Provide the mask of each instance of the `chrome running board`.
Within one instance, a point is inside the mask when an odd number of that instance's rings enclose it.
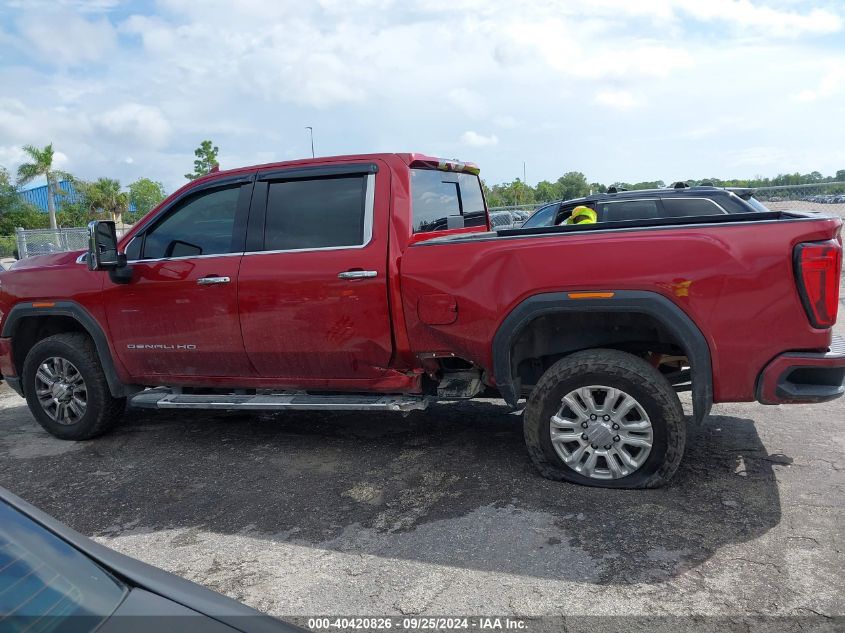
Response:
[[[130,399],[130,406],[142,408],[169,409],[242,410],[270,411],[293,410],[377,411],[406,412],[425,409],[429,402],[428,398],[420,396],[340,394],[330,395],[316,395],[303,392],[272,392],[256,394],[183,394],[164,389],[151,389],[138,393]]]

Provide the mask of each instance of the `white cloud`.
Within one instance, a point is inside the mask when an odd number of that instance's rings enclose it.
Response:
[[[463,133],[460,138],[460,143],[473,147],[481,147],[497,145],[499,141],[498,137],[494,134],[488,135],[486,136],[470,130]]]
[[[89,13],[107,11],[116,8],[119,4],[121,0],[7,0],[7,4],[10,8],[33,10],[54,11],[58,8],[71,10],[83,13]]]
[[[321,0],[313,4],[240,0],[235,11],[227,0],[160,0],[136,15],[108,0],[59,0],[51,12],[41,0],[19,1],[0,16],[0,85],[15,87],[0,102],[0,137],[4,148],[53,142],[70,156],[68,167],[87,179],[107,174],[129,181],[141,175],[164,181],[172,190],[191,167],[194,147],[208,137],[221,147],[221,164],[228,166],[311,155],[305,125],[314,125],[317,154],[410,150],[445,156],[481,154],[484,177],[492,182],[513,178],[514,162],[528,161],[531,178],[557,178],[562,170],[577,169],[598,180],[649,180],[665,176],[667,155],[678,168],[715,176],[720,168],[753,170],[755,161],[786,171],[802,170],[800,147],[821,136],[830,147],[845,147],[845,129],[829,124],[843,115],[840,95],[843,41],[824,36],[842,31],[841,12],[829,1],[697,0],[609,0],[538,2],[531,0],[429,0],[425,2]],[[841,168],[835,151],[819,147],[812,169]],[[768,147],[778,138],[778,152],[735,154],[749,147]],[[617,112],[625,112],[625,131],[611,129]],[[576,155],[560,161],[563,147],[580,147]],[[0,151],[0,163],[10,167],[14,156]],[[808,118],[800,105],[813,101],[813,116]],[[613,152],[603,151],[611,137]],[[740,162],[728,166],[727,154]]]
[[[70,163],[69,157],[65,153],[61,151],[55,150],[53,157],[53,167],[57,169],[62,170],[66,169]]]
[[[630,92],[625,90],[604,90],[597,93],[595,97],[595,102],[606,107],[622,111],[626,111],[636,107],[642,105],[642,100]]]
[[[101,129],[114,136],[117,141],[154,148],[159,148],[165,145],[169,139],[170,133],[170,125],[158,108],[135,103],[125,103],[98,116],[98,122]]]
[[[845,92],[845,59],[842,59],[842,65],[833,68],[823,75],[815,88],[803,90],[793,95],[794,99],[801,102],[813,102],[828,97],[840,94]]]
[[[77,15],[66,13],[45,13],[26,14],[18,23],[18,30],[27,49],[36,52],[42,60],[58,66],[72,66],[87,62],[98,63],[107,63],[109,54],[117,47],[117,33],[107,18],[87,20]]]
[[[450,90],[447,96],[448,100],[464,114],[470,117],[478,117],[486,114],[487,110],[485,99],[479,93],[469,90],[463,86]]]
[[[815,8],[807,13],[800,13],[792,11],[786,11],[747,0],[708,0],[704,2],[697,0],[675,0],[680,10],[697,19],[708,21],[722,21],[737,27],[750,28],[774,36],[797,37],[806,34],[829,34],[839,32],[843,25],[841,16],[824,9]]]
[[[786,149],[775,146],[754,146],[735,151],[729,152],[727,158],[728,164],[735,167],[742,167],[769,168],[782,163],[788,157]]]
[[[0,166],[6,167],[12,174],[21,163],[25,162],[26,156],[21,147],[12,145],[14,146],[0,146]]]
[[[513,116],[509,115],[497,115],[499,116],[494,116],[492,120],[494,124],[502,128],[509,129],[518,127],[523,124],[519,119]]]

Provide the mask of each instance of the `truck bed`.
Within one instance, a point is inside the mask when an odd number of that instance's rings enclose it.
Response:
[[[671,218],[660,218],[607,222],[593,224],[567,225],[527,228],[513,228],[496,231],[456,234],[432,238],[424,243],[439,242],[472,241],[482,239],[587,233],[623,230],[663,228],[696,225],[715,225],[745,223],[759,223],[806,219],[838,218],[838,215],[818,212],[794,210],[796,211],[777,211]]]
[[[492,339],[503,321],[526,297],[538,293],[585,291],[642,291],[662,295],[682,310],[704,335],[711,352],[715,401],[753,401],[758,374],[773,357],[788,350],[824,350],[831,344],[831,331],[811,327],[796,287],[792,256],[797,243],[829,240],[838,237],[842,218],[818,213],[779,211],[706,217],[654,219],[575,226],[546,227],[449,236],[416,243],[405,251],[401,269],[404,307],[409,336],[417,353],[445,349],[484,368],[492,367]],[[427,324],[417,311],[421,299],[432,296],[454,296],[458,319],[448,324]]]

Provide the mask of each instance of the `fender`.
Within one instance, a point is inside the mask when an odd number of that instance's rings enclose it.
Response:
[[[709,346],[701,331],[685,312],[669,299],[655,292],[641,291],[614,291],[611,298],[581,299],[571,299],[568,293],[560,292],[539,294],[525,299],[513,309],[503,321],[495,334],[493,342],[493,373],[498,389],[508,405],[515,406],[520,396],[521,387],[514,378],[514,369],[511,362],[511,349],[516,338],[523,329],[537,317],[552,313],[573,312],[609,312],[646,314],[660,322],[680,344],[691,363],[692,393],[694,416],[695,422],[701,422],[709,413],[713,400],[712,370]]]
[[[118,398],[130,395],[138,390],[130,385],[125,385],[119,380],[107,339],[98,322],[80,305],[73,301],[57,301],[48,307],[35,307],[32,302],[19,303],[10,310],[4,322],[0,337],[13,337],[18,325],[22,319],[30,317],[59,316],[65,316],[70,317],[77,321],[92,338],[112,396]]]

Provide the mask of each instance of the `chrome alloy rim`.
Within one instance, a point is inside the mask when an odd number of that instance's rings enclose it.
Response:
[[[632,474],[644,464],[653,446],[653,429],[648,415],[640,403],[632,396],[621,390],[601,385],[592,385],[576,389],[563,396],[559,410],[550,419],[551,442],[558,455],[571,468],[583,476],[595,479],[617,479]]]
[[[35,382],[36,395],[42,408],[51,419],[62,425],[69,425],[77,423],[84,415],[87,407],[87,390],[85,382],[79,370],[68,360],[58,357],[50,357],[41,363],[36,373]]]

